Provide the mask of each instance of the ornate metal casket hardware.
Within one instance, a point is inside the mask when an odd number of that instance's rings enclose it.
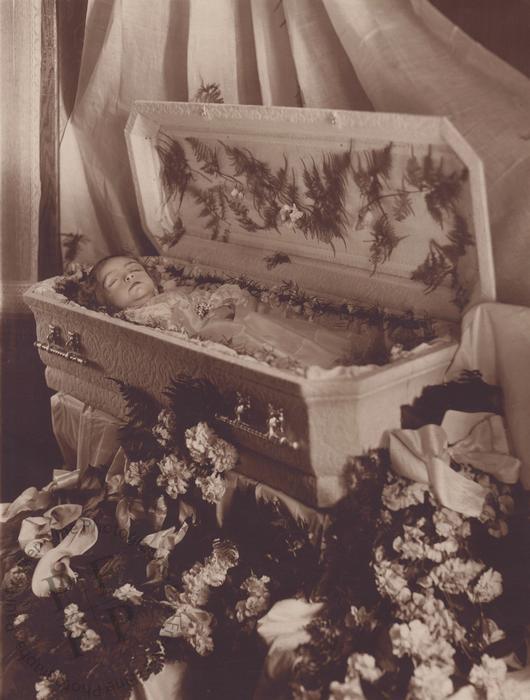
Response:
[[[68,331],[66,341],[63,346],[62,339],[61,329],[57,326],[50,324],[46,342],[38,341],[34,341],[34,346],[43,351],[63,358],[81,365],[88,365],[88,360],[80,355],[81,345],[79,333],[72,331]]]
[[[266,423],[266,430],[260,430],[247,423],[244,419],[244,415],[251,407],[251,403],[249,398],[238,392],[236,393],[237,401],[234,410],[234,417],[225,416],[217,414],[216,418],[220,421],[257,438],[294,450],[298,450],[300,446],[299,442],[290,440],[286,434],[285,414],[284,409],[268,404],[267,418]]]

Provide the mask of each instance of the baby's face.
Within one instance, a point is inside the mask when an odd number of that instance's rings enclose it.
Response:
[[[158,293],[155,283],[141,264],[132,258],[124,257],[115,257],[103,262],[98,270],[96,275],[98,290],[107,305],[118,309],[137,308],[142,306],[151,298]]]

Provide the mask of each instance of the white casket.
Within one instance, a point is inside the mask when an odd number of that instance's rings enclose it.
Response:
[[[401,407],[417,398],[425,386],[440,383],[454,354],[462,311],[480,301],[496,299],[484,177],[480,159],[446,118],[339,111],[180,103],[136,102],[128,122],[126,136],[144,229],[161,254],[188,270],[255,281],[264,289],[286,289],[294,292],[287,316],[322,314],[352,325],[359,351],[348,366],[294,372],[228,351],[211,343],[201,343],[85,309],[53,291],[54,279],[37,284],[24,296],[36,318],[38,345],[48,385],[120,418],[125,409],[114,378],[142,388],[161,399],[171,379],[180,373],[205,378],[234,400],[226,415],[218,417],[241,450],[241,472],[314,506],[330,506],[345,493],[348,457],[381,445],[386,431],[400,426]],[[369,363],[382,347],[385,352],[403,340],[410,351],[396,354],[384,365]]]

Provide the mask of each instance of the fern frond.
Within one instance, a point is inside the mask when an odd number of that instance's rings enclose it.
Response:
[[[196,92],[192,101],[196,102],[217,103],[224,103],[224,101],[219,84],[214,82],[206,84],[201,79],[201,85]]]
[[[398,236],[395,231],[386,213],[382,213],[376,220],[371,233],[372,237],[370,248],[370,256],[369,261],[373,266],[372,275],[376,272],[378,266],[389,259],[393,251],[397,246],[406,236]]]
[[[193,178],[183,147],[179,142],[168,135],[160,132],[155,149],[159,157],[161,164],[161,171],[160,175],[163,189],[167,202],[180,195],[179,206],[180,206],[189,183]]]
[[[195,137],[188,137],[185,139],[190,145],[196,159],[201,165],[201,170],[209,175],[215,175],[219,174],[219,163],[216,149]]]

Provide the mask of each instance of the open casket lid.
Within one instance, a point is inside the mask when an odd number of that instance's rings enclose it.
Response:
[[[141,216],[145,231],[161,255],[274,284],[286,280],[295,281],[305,292],[345,300],[355,300],[455,321],[469,304],[495,299],[495,283],[484,175],[481,161],[447,118],[312,109],[137,101],[126,126],[126,138]]]

